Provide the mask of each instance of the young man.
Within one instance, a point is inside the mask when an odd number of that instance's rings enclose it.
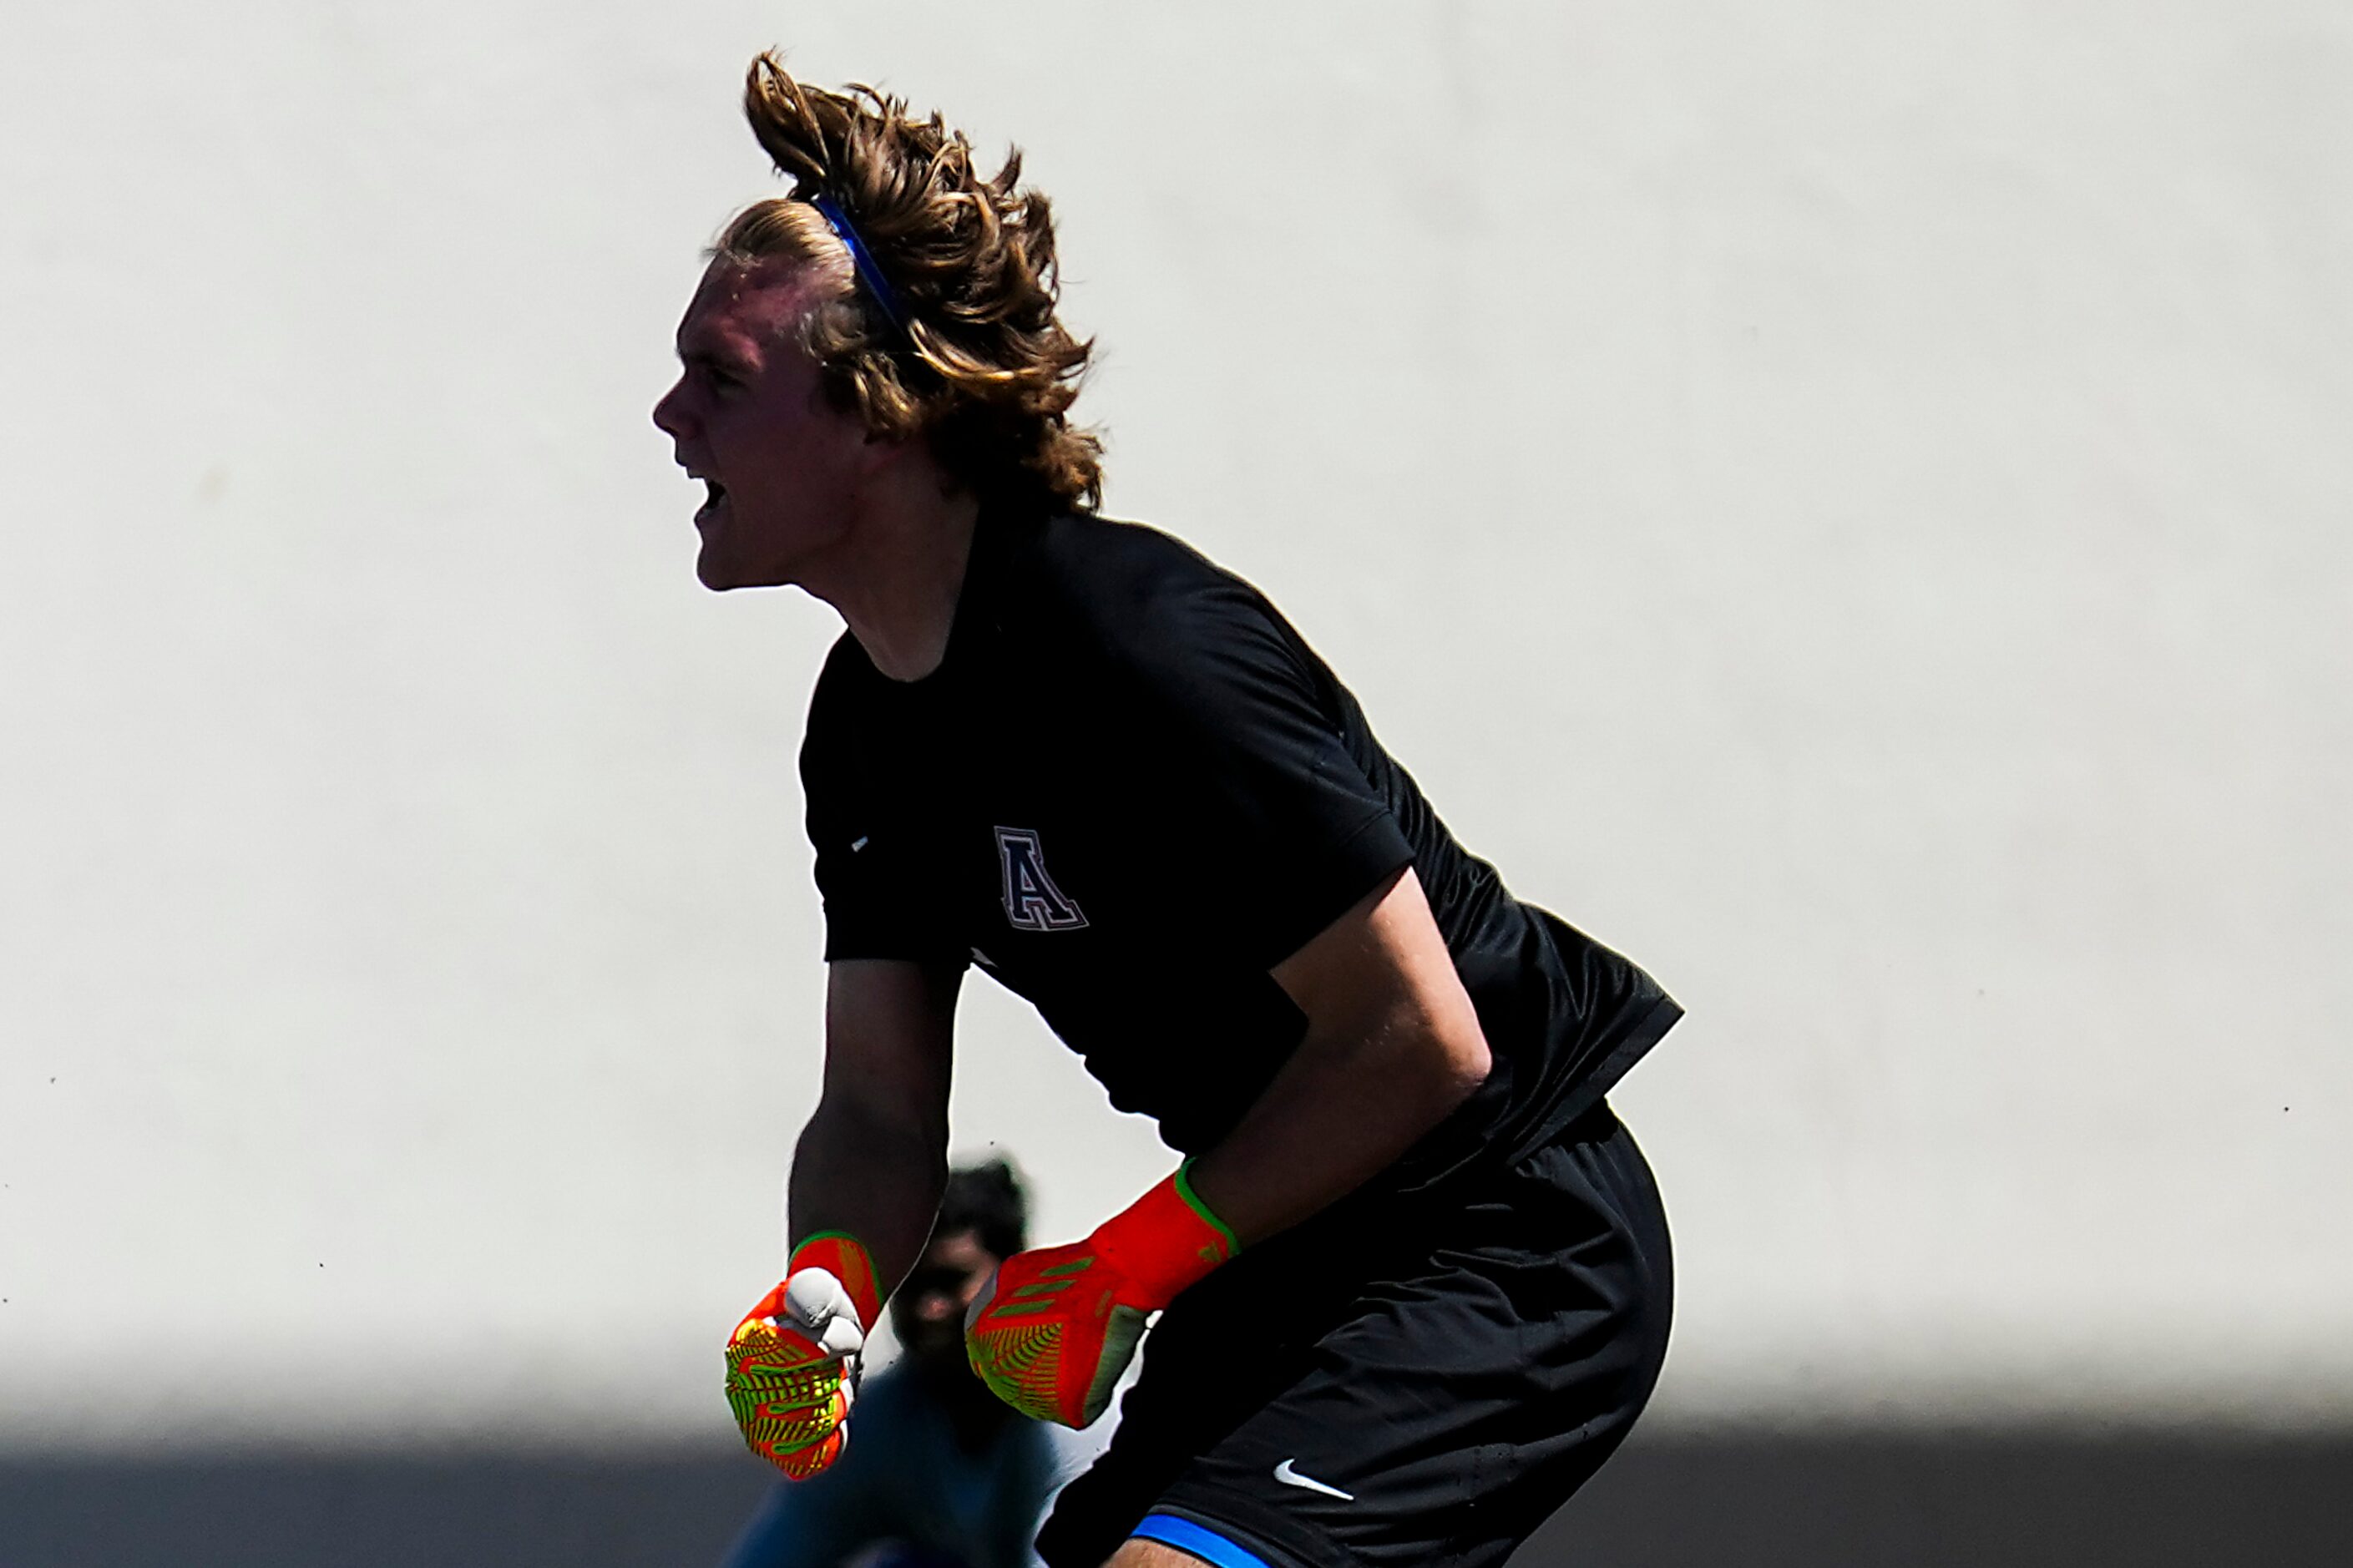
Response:
[[[1088,353],[1056,321],[1053,231],[1044,198],[976,170],[964,138],[874,93],[807,90],[764,56],[747,81],[747,116],[795,191],[730,223],[678,333],[683,374],[655,412],[687,472],[706,483],[697,573],[712,589],[793,584],[832,605],[847,622],[813,695],[802,762],[829,963],[824,1092],[793,1163],[787,1277],[740,1324],[729,1348],[729,1397],[751,1446],[794,1477],[825,1468],[854,1434],[855,1360],[881,1299],[921,1251],[942,1189],[955,997],[969,964],[1029,999],[1123,1109],[1152,1115],[1183,1164],[1084,1241],[1008,1258],[966,1325],[972,1364],[1016,1408],[1077,1426],[1099,1415],[1150,1313],[1162,1312],[1107,1456],[1065,1490],[1038,1544],[1050,1568],[1497,1564],[1612,1451],[1650,1394],[1664,1352],[1672,1283],[1664,1215],[1646,1166],[1602,1094],[1679,1016],[1675,1005],[1634,965],[1507,892],[1493,869],[1459,847],[1333,674],[1258,592],[1163,533],[1096,517],[1098,447],[1066,419]]]
[[[890,1297],[888,1310],[902,1356],[863,1384],[857,1415],[858,1442],[833,1466],[806,1481],[780,1481],[742,1531],[723,1568],[837,1568],[854,1561],[863,1568],[1034,1568],[1033,1543],[1039,1522],[1057,1489],[1102,1450],[1097,1436],[1024,1420],[993,1394],[968,1367],[962,1328],[965,1310],[998,1265],[1027,1247],[1027,1196],[1009,1166],[1000,1160],[951,1171],[933,1235],[916,1265]]]

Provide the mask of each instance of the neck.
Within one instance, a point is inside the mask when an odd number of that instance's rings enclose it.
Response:
[[[885,468],[861,494],[857,521],[821,568],[804,578],[803,586],[835,607],[880,673],[893,680],[913,681],[934,672],[944,657],[973,544],[979,504],[969,493],[944,489],[935,466],[920,459]]]

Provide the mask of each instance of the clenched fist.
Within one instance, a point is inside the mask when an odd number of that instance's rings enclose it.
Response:
[[[865,1338],[880,1311],[872,1265],[862,1246],[846,1236],[815,1237],[794,1250],[786,1279],[762,1299],[732,1331],[726,1352],[725,1395],[748,1447],[794,1479],[805,1479],[830,1466],[843,1451]]]

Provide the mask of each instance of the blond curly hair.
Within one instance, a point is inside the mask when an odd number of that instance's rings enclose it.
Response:
[[[904,100],[857,83],[838,93],[798,84],[773,53],[762,53],[747,71],[744,105],[753,132],[779,171],[796,181],[791,197],[759,201],[732,219],[711,251],[713,260],[748,267],[774,260],[817,268],[839,290],[800,317],[796,329],[834,403],[885,439],[923,438],[947,474],[988,503],[1091,509],[1102,500],[1101,439],[1067,419],[1092,349],[1060,324],[1053,220],[1046,196],[1018,186],[1022,157],[1016,148],[993,179],[977,172],[969,141],[939,118],[913,119]],[[894,300],[897,321],[858,279],[849,249],[812,202],[826,197],[847,216]]]

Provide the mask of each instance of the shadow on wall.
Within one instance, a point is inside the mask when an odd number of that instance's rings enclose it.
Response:
[[[2353,1564],[2353,1431],[2277,1437],[2141,1428],[2095,1432],[2030,1427],[1953,1432],[1851,1430],[1665,1436],[1646,1443],[1639,1433],[1594,1481],[1520,1552],[1513,1568],[2212,1568],[2224,1563],[2299,1568]]]
[[[2270,1568],[2340,1568],[2353,1561],[2353,1433],[2268,1437],[2139,1430],[2095,1435],[2040,1428],[1950,1435],[1866,1431],[1641,1435],[1514,1559],[1514,1568],[2169,1568],[2245,1563]],[[170,1460],[0,1458],[0,1563],[8,1568],[689,1568],[714,1562],[766,1484],[765,1469],[738,1453],[676,1452],[540,1459],[516,1455],[244,1456]]]

